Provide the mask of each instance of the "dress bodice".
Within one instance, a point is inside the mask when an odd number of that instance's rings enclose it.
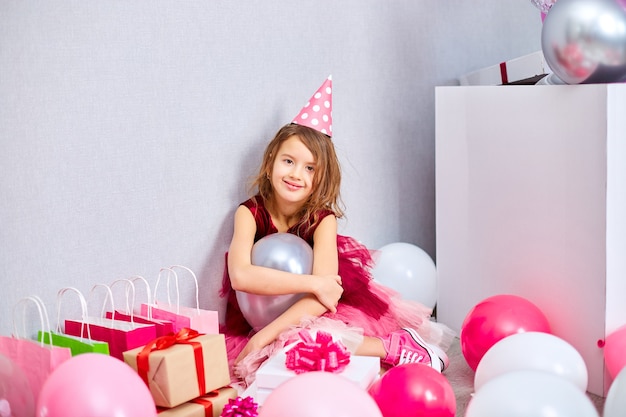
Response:
[[[273,222],[270,214],[266,207],[262,198],[258,195],[247,200],[241,204],[248,208],[251,212],[255,219],[257,230],[255,236],[255,242],[269,234],[278,233],[278,229]],[[308,242],[311,247],[313,247],[313,236],[321,221],[327,216],[334,213],[330,210],[321,210],[316,214],[315,218],[304,224],[298,224],[291,227],[287,230],[287,233],[295,234]]]

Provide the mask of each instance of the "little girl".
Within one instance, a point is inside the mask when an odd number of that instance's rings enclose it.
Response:
[[[241,380],[245,386],[253,382],[256,369],[268,358],[294,340],[302,329],[327,331],[344,343],[354,355],[381,357],[383,366],[394,366],[408,362],[421,362],[441,371],[449,364],[444,351],[449,347],[454,335],[447,327],[430,320],[430,309],[416,302],[404,300],[394,291],[372,280],[371,271],[373,261],[369,250],[352,238],[337,234],[337,219],[344,214],[339,206],[341,172],[332,141],[331,106],[332,82],[330,76],[292,123],[282,127],[266,148],[258,175],[252,185],[259,192],[237,208],[235,215],[233,236],[229,250],[221,296],[228,296],[225,324],[221,331],[226,335],[228,354],[234,378]],[[254,243],[265,236],[277,232],[297,234],[313,247],[313,269],[310,275],[294,274],[251,264],[251,253]],[[307,294],[272,322],[255,333],[246,321],[237,302],[235,290],[264,295]]]

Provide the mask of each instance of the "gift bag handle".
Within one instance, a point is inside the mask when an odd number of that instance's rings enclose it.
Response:
[[[154,304],[156,305],[157,300],[156,296],[158,289],[162,274],[166,271],[168,271],[168,275],[166,283],[167,300],[168,304],[172,304],[170,296],[170,279],[169,281],[170,274],[177,274],[170,268],[164,267],[160,268],[155,285],[154,292]],[[177,290],[177,300],[176,304],[177,308],[177,315],[179,312],[179,294]]]
[[[61,322],[60,316],[61,308],[61,304],[62,298],[65,293],[69,291],[76,293],[79,299],[81,306],[82,313],[81,328],[81,339],[83,339],[82,337],[85,325],[88,319],[88,315],[87,304],[85,299],[83,295],[77,288],[73,287],[66,287],[59,290],[57,294],[57,327],[56,329],[57,333],[62,333],[60,324]],[[87,326],[87,337],[91,342],[90,326]]]
[[[13,311],[13,336],[19,339],[20,337],[17,327],[16,320],[16,310],[19,305],[31,300],[37,307],[40,319],[42,334],[49,334],[49,340],[52,341],[52,334],[47,310],[42,300],[38,296],[34,295],[32,296],[28,296],[21,299],[15,304]],[[22,322],[22,329],[25,335],[26,332],[25,319]],[[44,339],[42,336],[40,344],[43,348],[45,346]],[[26,306],[25,305],[21,315],[24,319]]]
[[[189,268],[185,266],[181,265],[174,265],[170,266],[171,271],[175,268],[180,268],[186,270],[190,274],[193,279],[195,287],[195,294],[196,308],[198,311],[200,310],[199,305],[199,292],[198,281],[196,276],[194,272]],[[178,290],[178,275],[175,274],[176,286],[177,292]]]
[[[95,289],[100,287],[104,288],[107,292],[103,304],[100,315],[101,319],[105,317],[105,313],[107,301],[108,298],[110,301],[112,316],[111,320],[115,322],[115,309],[112,291],[108,285],[100,283],[96,283],[98,284],[93,285],[90,291],[90,294],[93,294]]]
[[[148,281],[142,276],[138,275],[134,275],[129,278],[129,282],[130,281],[134,283],[134,281],[139,280],[143,281],[146,287],[147,299],[146,306],[147,304],[147,315],[148,319],[152,319],[152,295],[150,285]]]
[[[134,326],[134,314],[133,310],[135,301],[135,288],[134,284],[131,280],[127,279],[117,279],[110,284],[109,290],[112,290],[113,286],[117,283],[122,282],[126,283],[125,289],[126,303],[126,314],[129,314],[130,318],[130,323]],[[129,294],[132,290],[132,295],[131,302],[129,305]],[[111,313],[115,315],[115,312]],[[111,296],[112,298],[112,291]]]
[[[161,276],[164,271],[168,271],[167,282],[167,289],[168,303],[171,304],[170,293],[170,278],[173,274],[175,285],[177,299],[176,297],[177,314],[179,313],[180,301],[180,294],[178,280],[178,276],[174,270],[174,268],[181,268],[189,272],[194,281],[195,287],[195,293],[196,309],[199,313],[200,310],[199,305],[199,290],[197,278],[194,272],[190,268],[180,265],[175,265],[165,268],[161,268],[155,286],[155,300],[156,298],[157,289]]]

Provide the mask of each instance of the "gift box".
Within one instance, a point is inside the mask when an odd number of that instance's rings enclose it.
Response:
[[[124,361],[138,372],[151,391],[155,404],[160,407],[172,408],[230,384],[230,377],[226,349],[225,338],[223,334],[210,335],[203,335],[191,329],[184,329],[175,334],[158,338],[153,342],[143,347],[137,348],[123,353]]]
[[[213,391],[207,395],[201,396],[190,401],[173,408],[166,408],[158,407],[157,412],[159,417],[219,417],[224,407],[228,402],[229,399],[233,399],[237,397],[237,391],[233,388],[229,387],[225,387],[218,390]]]
[[[531,80],[528,84],[534,84],[546,75],[552,73],[546,62],[542,51],[539,51],[516,58],[469,73],[459,78],[460,86],[483,85],[499,85],[523,83],[524,80]]]
[[[260,404],[269,393],[283,383],[297,375],[296,372],[291,370],[286,367],[286,352],[281,352],[268,360],[257,370],[255,383],[256,395],[255,400]],[[380,372],[380,358],[376,357],[360,356],[351,356],[349,364],[340,372],[335,374],[345,377],[354,382],[364,389],[367,389],[378,376]]]

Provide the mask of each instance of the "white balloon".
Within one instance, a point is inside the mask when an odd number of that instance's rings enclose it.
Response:
[[[578,351],[571,345],[562,339],[552,334],[539,332],[524,332],[508,336],[495,343],[484,355],[477,366],[474,378],[474,390],[478,391],[491,379],[508,372],[526,370],[532,370],[548,372],[568,380],[579,388],[582,392],[586,392],[588,381],[588,371],[584,360]]]
[[[437,301],[437,272],[435,263],[427,253],[417,246],[407,243],[398,242],[386,245],[379,249],[379,253],[372,271],[372,275],[375,281],[399,292],[405,299],[417,301],[430,308],[434,308]]]
[[[608,391],[604,405],[603,414],[604,417],[626,417],[626,368],[623,368],[617,375],[611,384]]]
[[[467,406],[465,417],[599,417],[598,412],[588,396],[568,380],[548,372],[533,370],[524,370],[505,373],[487,382],[481,389],[474,394]]]

